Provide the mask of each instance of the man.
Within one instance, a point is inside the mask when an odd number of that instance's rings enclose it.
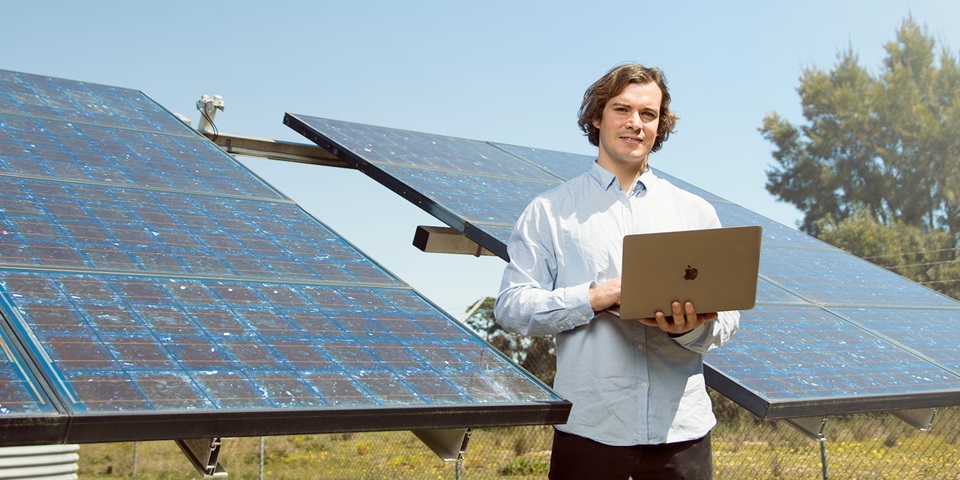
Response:
[[[648,167],[649,153],[658,151],[675,127],[677,117],[669,108],[670,96],[661,70],[632,64],[614,68],[585,91],[578,124],[599,151],[597,159],[587,172],[535,198],[520,217],[508,242],[509,259],[495,306],[496,319],[505,329],[527,335],[556,335],[558,361],[554,389],[574,404],[567,424],[555,426],[550,479],[712,479],[713,466],[709,432],[716,423],[702,373],[702,354],[729,341],[739,326],[739,312],[698,313],[691,302],[673,302],[671,312],[651,312],[652,318],[626,322],[607,310],[619,305],[623,236],[628,234],[712,228],[721,226],[714,209],[708,202],[655,176]]]

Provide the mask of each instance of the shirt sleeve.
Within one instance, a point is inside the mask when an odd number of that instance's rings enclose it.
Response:
[[[510,260],[504,272],[494,310],[497,321],[506,330],[532,336],[552,335],[588,323],[595,315],[589,303],[590,282],[563,288],[555,288],[557,269],[554,238],[557,234],[555,224],[546,212],[543,203],[538,199],[529,205],[520,218],[510,236],[507,247]]]
[[[714,349],[720,347],[729,341],[734,335],[739,327],[740,311],[726,311],[724,312],[718,312],[718,318],[674,339],[678,343],[689,350],[702,354]]]

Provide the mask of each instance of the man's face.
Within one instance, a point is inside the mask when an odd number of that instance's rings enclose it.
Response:
[[[646,168],[647,158],[655,141],[659,124],[659,115],[662,97],[662,93],[656,83],[651,82],[643,84],[630,84],[621,92],[606,103],[601,118],[592,123],[599,131],[599,155],[598,160],[601,165],[610,168],[628,168],[640,166],[643,172]]]

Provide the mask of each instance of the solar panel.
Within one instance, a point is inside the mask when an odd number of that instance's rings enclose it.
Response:
[[[179,123],[171,125],[172,132],[163,135],[152,130],[143,131],[78,123],[69,123],[61,119],[18,117],[7,111],[0,110],[5,115],[0,141],[5,153],[0,167],[6,174],[99,184],[214,195],[262,198],[281,200],[282,196],[251,174],[243,167],[222,154],[219,148],[204,138],[191,134],[189,128]],[[171,163],[169,157],[190,158],[191,162]]]
[[[0,70],[0,306],[4,360],[0,364],[0,444],[69,443],[550,423],[564,420],[570,405],[366,255],[138,91]]]
[[[740,332],[732,343],[707,355],[705,372],[710,385],[764,419],[773,419],[960,404],[960,354],[950,347],[960,339],[948,332],[941,336],[932,327],[916,328],[927,317],[931,326],[960,321],[960,303],[905,279],[658,170],[657,175],[713,203],[724,226],[761,225],[764,229],[756,309],[743,312]],[[348,162],[505,260],[507,238],[518,215],[535,195],[587,170],[594,157],[488,142],[487,147],[509,154],[512,159],[486,163],[493,155],[477,141],[384,128],[288,113],[283,122],[302,135]]]

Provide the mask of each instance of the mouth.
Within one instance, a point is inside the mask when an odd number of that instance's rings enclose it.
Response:
[[[631,135],[625,135],[618,137],[623,141],[629,144],[633,144],[638,145],[643,143],[644,139],[640,137]]]

